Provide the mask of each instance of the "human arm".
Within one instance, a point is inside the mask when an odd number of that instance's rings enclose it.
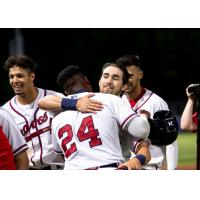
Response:
[[[146,164],[150,161],[151,157],[151,155],[149,149],[149,143],[144,140],[142,141],[141,141],[137,147],[136,152],[136,156],[131,158],[127,161],[121,164],[120,163],[119,169],[125,167],[127,167],[129,171],[130,170],[138,170],[142,169],[142,165]]]
[[[195,98],[195,97],[194,93],[190,93],[188,92],[188,88],[192,86],[194,84],[189,85],[186,89],[186,94],[188,98],[187,102],[181,117],[180,125],[181,129],[189,131],[196,131],[197,129],[197,125],[193,122],[192,117],[193,113],[193,109]]]
[[[89,94],[87,95],[82,97],[78,99],[73,99],[63,98],[59,96],[52,95],[48,95],[38,101],[38,106],[42,109],[52,111],[67,110],[77,110],[84,113],[87,112],[95,113],[98,111],[102,110],[103,106],[101,102],[91,99],[89,99],[95,95],[96,94]]]
[[[14,157],[16,168],[18,170],[25,170],[29,169],[29,162],[26,150],[24,150],[22,151]]]

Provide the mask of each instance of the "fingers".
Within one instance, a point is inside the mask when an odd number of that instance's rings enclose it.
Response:
[[[186,94],[189,98],[194,96],[195,94],[196,88],[200,85],[198,84],[190,84],[186,89]]]
[[[131,166],[130,166],[126,163],[122,163],[124,164],[120,164],[117,169],[120,170],[131,170]]]

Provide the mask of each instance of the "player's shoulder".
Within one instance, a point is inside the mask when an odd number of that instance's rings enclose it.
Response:
[[[151,99],[155,101],[156,100],[163,102],[165,102],[166,103],[164,99],[156,93],[150,90],[146,89],[146,93],[144,94],[149,95],[153,96],[152,97]]]
[[[78,112],[75,110],[65,110],[67,111],[63,111],[57,114],[53,119],[59,119],[57,118],[63,119],[65,115],[66,116],[72,116]]]
[[[39,92],[40,93],[44,96],[49,95],[54,95],[63,97],[65,96],[61,93],[56,91],[46,89],[38,88],[37,88]]]
[[[10,108],[10,103],[13,102],[11,103],[15,102],[16,96],[13,97],[5,103],[2,105],[2,108],[7,110],[8,109]]]
[[[0,107],[0,116],[5,119],[9,119],[12,118],[10,113],[5,109],[2,107]]]

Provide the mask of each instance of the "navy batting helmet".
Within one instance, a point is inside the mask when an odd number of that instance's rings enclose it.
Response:
[[[176,118],[172,113],[171,111],[164,110],[160,110],[154,113],[153,119],[149,119],[150,127],[151,127],[150,130],[149,139],[151,140],[151,144],[159,146],[163,146],[168,145],[172,143],[177,139],[178,135],[178,123]]]

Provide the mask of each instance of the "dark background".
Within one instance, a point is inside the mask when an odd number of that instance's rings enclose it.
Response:
[[[197,71],[200,65],[200,29],[162,29],[144,28],[140,29],[136,28],[97,29],[87,28],[82,29],[78,28],[73,29],[67,28],[24,28],[20,30],[24,40],[24,53],[30,56],[38,64],[38,68],[36,78],[36,84],[38,87],[60,91],[63,91],[56,85],[56,77],[59,71],[65,66],[72,64],[79,65],[90,79],[95,91],[98,91],[98,82],[102,65],[107,62],[115,61],[120,56],[126,54],[136,54],[140,56],[144,73],[142,84],[149,89],[152,90],[163,98],[169,103],[170,107],[180,114],[186,102],[185,88],[191,83],[199,83],[199,75]],[[1,76],[0,83],[1,87],[0,92],[0,103],[3,104],[13,96],[13,94],[8,82],[8,75],[3,69],[3,64],[9,55],[9,42],[14,36],[15,29],[1,29],[0,30],[0,72]]]

